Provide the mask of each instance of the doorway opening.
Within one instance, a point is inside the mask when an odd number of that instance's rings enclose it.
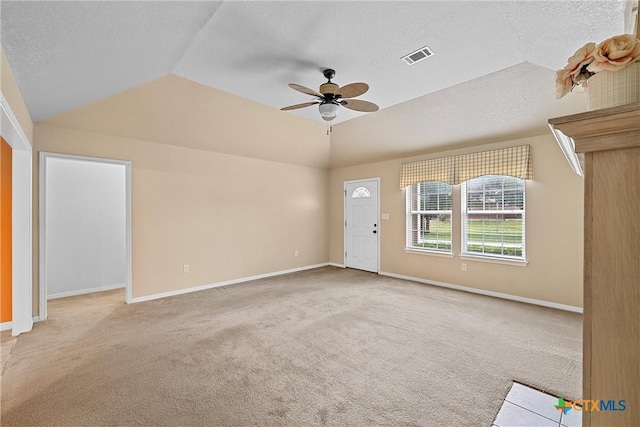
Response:
[[[131,211],[131,162],[125,161],[42,152],[40,159],[40,321],[46,320],[48,300],[65,297],[124,288],[125,302],[130,304],[132,297]]]

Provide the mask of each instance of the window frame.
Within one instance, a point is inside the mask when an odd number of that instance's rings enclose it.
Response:
[[[466,181],[460,184],[460,209],[461,219],[460,238],[461,244],[460,253],[460,257],[481,258],[499,261],[516,262],[527,262],[526,253],[526,180],[505,175],[484,175]],[[469,211],[467,204],[467,188],[468,182],[477,179],[485,179],[488,177],[499,177],[509,179],[520,180],[522,187],[522,209],[485,209],[471,210],[471,214],[488,215],[520,215],[522,226],[521,248],[522,254],[519,256],[469,251],[467,249],[468,239],[467,226],[467,222]],[[501,203],[504,207],[504,196]],[[483,185],[483,194],[485,194],[485,189]],[[501,187],[504,189],[504,180]],[[501,245],[504,249],[504,240]],[[482,242],[484,247],[486,242]]]
[[[420,198],[422,182],[442,182],[440,181],[422,181],[406,187],[406,193],[405,197],[406,201],[405,236],[405,251],[425,253],[449,256],[453,256],[453,199],[454,197],[453,186],[447,183],[443,183],[449,186],[451,193],[451,209],[435,210],[428,210],[412,209],[412,197],[414,190],[414,185],[416,190],[416,198]],[[419,241],[421,234],[421,221],[418,220],[418,230],[413,230],[413,215],[430,215],[437,216],[444,215],[448,215],[451,226],[450,240],[441,242],[438,238],[436,244],[445,243],[449,243],[449,249],[432,248],[416,246],[413,245],[413,233],[417,232]],[[441,203],[438,197],[438,205]]]

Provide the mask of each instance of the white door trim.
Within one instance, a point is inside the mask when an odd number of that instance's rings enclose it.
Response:
[[[132,204],[131,191],[131,161],[62,154],[47,152],[40,152],[40,180],[39,193],[40,207],[39,222],[40,226],[39,230],[39,247],[40,261],[39,265],[40,277],[39,289],[40,305],[39,320],[44,321],[47,317],[47,294],[46,271],[47,264],[45,247],[46,229],[46,166],[48,158],[68,159],[120,165],[125,166],[126,229],[126,270],[125,293],[125,302],[129,305],[132,301],[132,217],[131,208]]]
[[[346,228],[345,224],[347,220],[347,195],[346,188],[348,184],[353,184],[368,181],[377,181],[377,203],[376,212],[378,224],[380,225],[380,178],[376,176],[375,178],[371,178],[345,181],[343,183],[343,224],[342,228],[343,232],[343,266],[347,265],[346,253],[347,241]],[[379,226],[377,231],[378,235],[377,242],[377,261],[376,272],[380,273],[380,246],[382,227]]]
[[[2,136],[12,148],[12,312],[11,328],[13,336],[30,331],[33,325],[32,314],[32,147],[3,93],[0,91],[1,122]]]

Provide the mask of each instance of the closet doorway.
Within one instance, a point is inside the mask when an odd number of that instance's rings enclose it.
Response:
[[[48,153],[42,152],[40,159],[40,321],[47,320],[47,301],[51,299],[124,288],[126,303],[131,301],[132,268],[131,251],[131,163],[126,161]]]

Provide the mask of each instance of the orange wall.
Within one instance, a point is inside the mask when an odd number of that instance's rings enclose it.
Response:
[[[12,221],[11,217],[12,213],[12,150],[5,140],[1,138],[0,161],[0,271],[0,322],[8,322],[12,320]]]

